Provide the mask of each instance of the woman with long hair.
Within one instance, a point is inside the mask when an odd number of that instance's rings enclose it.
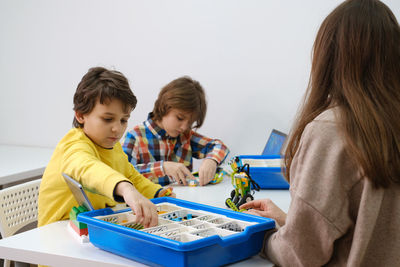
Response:
[[[275,219],[280,228],[267,233],[262,253],[274,263],[285,266],[400,266],[400,73],[400,27],[394,15],[386,5],[376,0],[347,0],[330,13],[320,27],[314,45],[310,80],[301,109],[290,134],[284,160],[286,178],[290,182],[291,204],[287,215],[268,199],[254,201],[241,206],[251,213]]]

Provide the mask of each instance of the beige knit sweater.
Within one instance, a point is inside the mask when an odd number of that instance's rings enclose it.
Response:
[[[272,235],[267,236],[263,252],[271,261],[281,266],[400,266],[400,186],[394,185],[387,189],[374,189],[369,181],[360,176],[360,172],[351,155],[346,153],[343,138],[339,133],[335,115],[336,109],[331,109],[322,113],[306,127],[301,139],[300,145],[292,164],[291,173],[290,191],[292,199],[285,225]]]

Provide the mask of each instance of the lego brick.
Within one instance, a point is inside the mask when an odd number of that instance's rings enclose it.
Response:
[[[88,228],[80,229],[73,223],[74,222],[70,220],[69,224],[72,229],[79,235],[81,236],[84,235],[88,235]]]

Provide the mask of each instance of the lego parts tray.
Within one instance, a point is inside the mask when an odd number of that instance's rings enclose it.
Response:
[[[251,177],[254,181],[258,183],[261,189],[288,189],[289,185],[282,173],[281,165],[282,157],[279,155],[240,155],[236,157],[238,166],[242,166],[247,163],[249,166],[249,172]]]
[[[272,219],[260,217],[195,203],[167,197],[163,197],[151,200],[157,207],[159,218],[158,226],[137,230],[137,224],[133,223],[135,215],[128,209],[115,212],[109,208],[86,212],[78,215],[77,220],[88,225],[90,242],[101,249],[153,266],[219,266],[245,259],[256,254],[261,250],[264,237],[266,231],[275,227],[275,223]]]

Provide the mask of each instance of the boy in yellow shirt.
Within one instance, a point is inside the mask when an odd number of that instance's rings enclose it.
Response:
[[[145,178],[129,162],[119,142],[126,129],[130,114],[136,106],[137,100],[131,90],[127,79],[119,71],[113,71],[100,67],[96,67],[89,70],[79,84],[74,96],[74,106],[75,116],[73,122],[74,128],[69,131],[58,144],[44,173],[40,187],[38,205],[38,227],[60,220],[68,219],[70,211],[77,203],[62,175],[63,172],[72,177],[82,184],[94,208],[99,209],[109,206],[115,206],[117,202],[125,202],[136,214],[137,222],[146,227],[156,226],[158,222],[156,207],[149,199],[164,194],[164,189]]]

